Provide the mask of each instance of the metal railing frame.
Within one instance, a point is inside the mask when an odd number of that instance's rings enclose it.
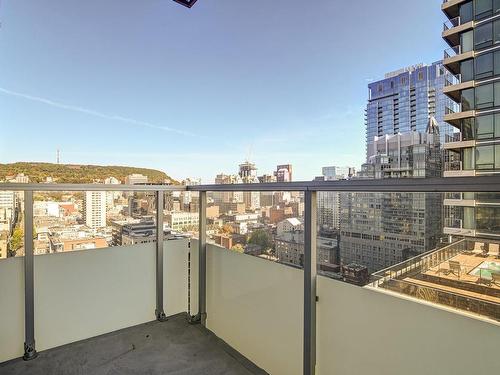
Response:
[[[424,193],[469,192],[500,192],[500,176],[490,176],[442,178],[410,179],[357,180],[297,182],[278,183],[180,186],[172,185],[117,185],[95,184],[0,184],[0,190],[9,191],[24,191],[28,210],[25,214],[25,323],[26,337],[24,358],[28,360],[36,357],[34,334],[33,245],[31,235],[33,228],[33,217],[32,212],[33,192],[54,191],[121,191],[156,192],[157,207],[163,207],[163,192],[176,191],[194,191],[200,193],[199,234],[199,310],[193,321],[206,325],[207,312],[206,307],[206,204],[207,192],[254,192],[295,191],[304,193],[305,205],[304,304],[303,375],[314,375],[316,364],[316,290],[317,280],[315,235],[316,221],[316,193],[329,191],[340,192],[420,192]],[[155,314],[158,320],[165,320],[163,308],[163,245],[163,216],[157,208],[157,226],[156,263],[157,278],[156,282],[157,304]]]

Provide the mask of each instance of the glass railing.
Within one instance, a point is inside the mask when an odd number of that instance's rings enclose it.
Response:
[[[449,162],[445,162],[444,166],[444,170],[447,171],[459,171],[463,170],[462,165],[463,167],[462,161],[451,161]]]
[[[453,109],[446,106],[445,107],[445,115],[447,115],[456,113],[458,112]],[[457,111],[460,112],[460,110]]]
[[[472,297],[450,292],[440,289],[432,287],[420,285],[416,285],[405,281],[394,279],[389,279],[380,286],[391,291],[408,295],[430,303],[444,305],[456,309],[465,311],[490,318],[500,322],[500,303],[479,299]]]
[[[445,143],[449,143],[460,142],[462,141],[462,134],[461,132],[457,132],[450,135],[446,134],[445,137]]]
[[[34,191],[32,206],[33,253],[37,255],[83,250],[150,243],[156,242],[157,234],[157,222],[156,191],[142,191],[138,185],[136,191],[121,191],[120,185],[102,186],[106,190],[98,191],[57,190],[50,192],[50,185],[44,185],[42,191]],[[191,237],[198,232],[198,192],[182,192],[162,191],[163,199],[163,237],[170,240]],[[23,192],[0,191],[2,202],[0,209],[0,258],[24,256],[25,252],[24,242],[25,218],[23,208],[27,205]]]
[[[446,21],[443,25],[443,31],[446,31],[452,28],[459,26],[461,23],[461,21],[460,16],[459,16],[452,19]]]
[[[157,238],[168,239],[168,230],[198,236],[195,259],[198,281],[199,314],[191,317],[194,322],[203,322],[206,314],[207,263],[207,243],[217,245],[219,254],[227,254],[228,267],[238,268],[238,259],[245,259],[258,269],[263,262],[304,280],[304,307],[314,311],[314,286],[318,275],[349,288],[348,284],[394,292],[497,320],[500,287],[498,280],[500,233],[500,212],[493,204],[482,207],[444,207],[444,199],[452,194],[471,193],[480,190],[493,201],[500,185],[500,177],[409,178],[415,166],[403,160],[397,166],[391,165],[378,169],[363,168],[358,177],[348,181],[328,181],[177,186],[128,186],[112,187],[104,185],[4,185],[4,190],[23,192],[24,207],[33,208],[33,214],[27,213],[23,225],[26,231],[37,233],[39,228],[46,228],[49,246],[57,242],[52,234],[62,226],[85,228],[86,234],[105,237],[107,247],[120,233],[113,233],[113,223],[130,220],[139,220],[122,232],[122,244],[147,245],[150,252],[156,248],[159,263],[161,259]],[[453,227],[462,225],[456,218],[475,225],[474,238],[445,234],[445,228],[454,221]],[[25,245],[26,263],[33,264],[36,245]],[[141,235],[142,227],[150,224],[162,229]],[[308,327],[314,324],[310,315],[306,315],[304,325]],[[111,227],[110,236],[101,230],[102,225]],[[123,241],[126,235],[139,241],[130,243]],[[28,266],[25,285],[29,289],[30,273]],[[212,254],[210,272],[214,272],[214,259]],[[105,192],[117,192],[108,198]]]
[[[457,46],[446,49],[444,52],[444,59],[447,59],[458,55],[461,54],[461,48],[460,46]]]
[[[461,74],[454,75],[448,74],[450,75],[446,75],[445,80],[445,85],[446,87],[459,84],[460,82],[461,84]]]
[[[445,218],[444,222],[444,226],[448,228],[461,229],[463,228],[463,219],[451,218]]]

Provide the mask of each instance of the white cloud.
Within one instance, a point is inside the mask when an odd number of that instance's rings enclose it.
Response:
[[[161,126],[156,124],[121,116],[117,115],[112,115],[81,107],[65,104],[48,99],[17,92],[0,87],[0,92],[10,96],[21,98],[32,101],[48,105],[53,107],[85,114],[109,120],[122,122],[137,126],[171,132],[186,136],[196,137],[199,136],[193,133],[165,126]]]

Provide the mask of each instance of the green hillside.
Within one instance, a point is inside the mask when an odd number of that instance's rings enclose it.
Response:
[[[27,175],[32,183],[45,182],[47,177],[52,177],[56,183],[91,183],[95,181],[101,181],[109,177],[115,177],[123,183],[125,182],[125,177],[131,174],[140,174],[148,176],[148,182],[153,183],[162,183],[166,180],[174,184],[178,183],[162,171],[152,169],[120,166],[75,165],[67,164],[38,163],[24,162],[18,162],[10,164],[0,164],[0,181],[5,180],[6,176],[14,176],[21,172]]]

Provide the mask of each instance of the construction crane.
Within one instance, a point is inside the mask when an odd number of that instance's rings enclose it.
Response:
[[[189,8],[190,8],[195,4],[197,0],[172,0],[174,1]]]

